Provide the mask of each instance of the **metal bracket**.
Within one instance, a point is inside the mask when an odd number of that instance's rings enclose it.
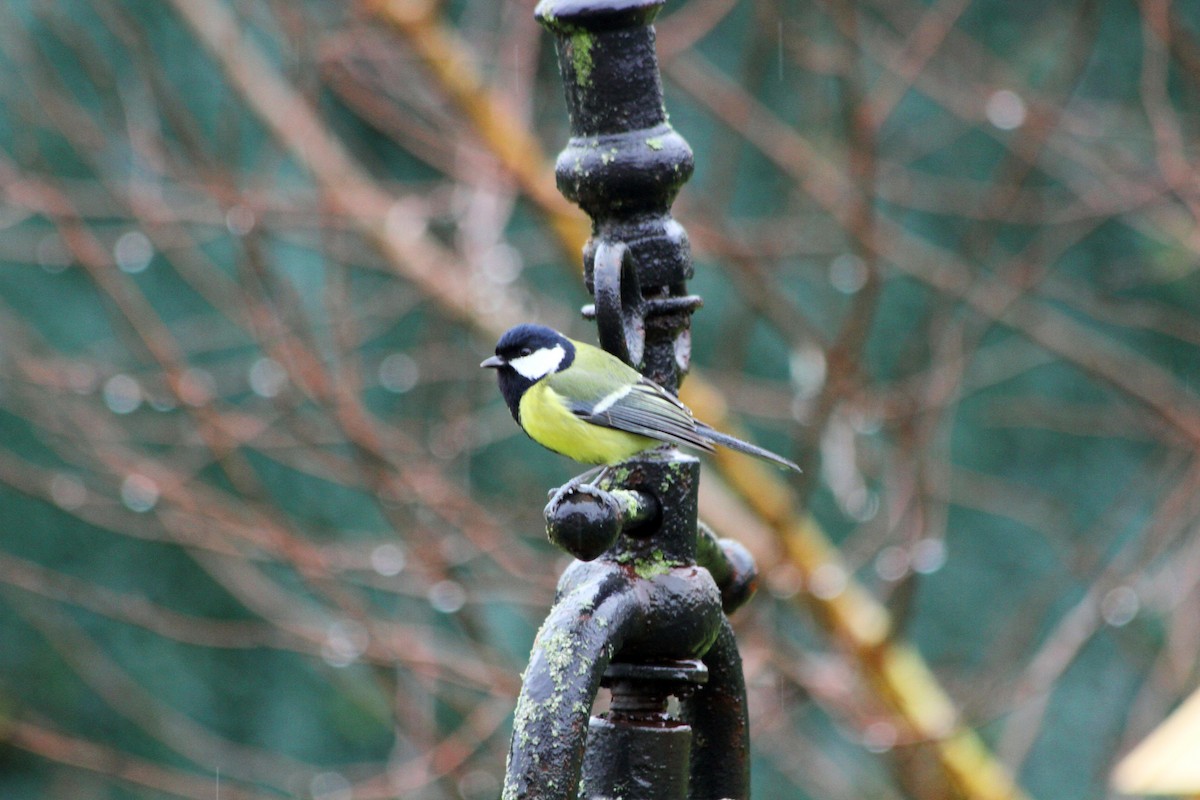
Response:
[[[593,261],[593,293],[596,303],[585,306],[581,311],[586,318],[596,320],[601,346],[635,368],[642,369],[644,362],[647,324],[650,318],[671,315],[689,315],[703,305],[703,299],[697,295],[682,295],[648,298],[643,295],[638,277],[638,270],[632,250],[625,243],[602,240],[596,246]]]

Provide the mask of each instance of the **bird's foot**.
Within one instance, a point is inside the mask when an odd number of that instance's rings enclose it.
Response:
[[[589,470],[573,478],[569,481],[556,489],[552,489],[548,491],[548,497],[553,499],[589,485],[599,484],[600,480],[592,480],[598,477],[601,479],[607,475],[608,466],[600,466]]]

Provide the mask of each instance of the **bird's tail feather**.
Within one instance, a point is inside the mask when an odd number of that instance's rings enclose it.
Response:
[[[781,467],[793,470],[798,473],[803,470],[794,462],[770,451],[716,430],[699,422],[697,427],[704,437],[715,444],[771,462]]]

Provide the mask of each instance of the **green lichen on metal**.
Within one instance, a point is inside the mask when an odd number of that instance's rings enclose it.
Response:
[[[593,66],[592,50],[594,43],[591,34],[585,31],[572,32],[570,39],[572,60],[574,69],[576,84],[588,88],[591,84],[591,74]]]
[[[624,519],[631,519],[637,512],[637,501],[635,495],[626,490],[616,489],[609,490],[611,495],[621,507],[620,512]]]
[[[665,574],[678,565],[666,557],[662,550],[655,550],[649,557],[637,560],[634,564],[634,571],[641,579],[650,580],[660,575]]]
[[[672,472],[674,477],[680,476],[689,470],[690,466],[689,462],[676,459],[666,461],[665,467],[668,471]]]
[[[601,488],[612,491],[611,490],[628,484],[632,473],[630,467],[623,465],[619,465],[608,468],[606,479],[602,481]]]
[[[666,470],[669,474],[668,480],[670,484],[675,484],[681,482],[690,482],[691,478],[690,466],[688,462],[673,460],[666,462],[665,466]],[[661,489],[666,490],[666,485]]]
[[[514,714],[514,739],[523,747],[528,747],[531,737],[527,728],[537,716],[537,703],[533,701],[526,695],[522,694],[519,698]]]
[[[545,638],[541,645],[550,672],[550,676],[557,692],[565,689],[567,669],[578,660],[572,649],[579,644],[566,630],[558,630]]]
[[[548,632],[545,626],[537,635],[535,647],[541,652],[546,664],[553,689],[543,701],[537,701],[524,691],[518,699],[513,726],[514,740],[521,749],[536,748],[541,744],[541,737],[532,731],[537,720],[548,717],[557,717],[567,695],[570,682],[570,671],[573,665],[577,674],[581,675],[586,673],[589,661],[578,652],[583,645],[563,629]],[[579,715],[586,715],[589,710],[583,703],[577,701],[572,704],[571,711]],[[507,786],[503,795],[504,800],[514,796]],[[532,755],[535,762],[540,759],[536,750]]]

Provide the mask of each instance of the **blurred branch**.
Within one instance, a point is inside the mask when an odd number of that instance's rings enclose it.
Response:
[[[953,703],[915,649],[892,639],[890,615],[853,577],[813,516],[795,510],[799,505],[792,491],[772,470],[736,453],[720,450],[715,457],[722,477],[777,536],[785,555],[798,570],[808,591],[803,597],[821,626],[839,646],[845,649],[884,705],[893,711],[906,740],[929,743],[948,781],[962,797],[974,800],[1022,800],[1027,797],[972,730],[963,726]],[[681,395],[698,416],[727,431],[732,428],[719,395],[694,381],[688,381]]]
[[[868,96],[861,60],[855,57],[842,80],[845,135],[847,152],[846,181],[852,187],[844,224],[855,255],[860,259],[863,272],[862,282],[842,320],[836,337],[825,353],[825,377],[807,420],[813,433],[804,450],[802,465],[807,469],[801,477],[800,504],[807,500],[819,476],[819,442],[837,405],[861,388],[863,377],[860,362],[883,289],[876,238],[878,229],[874,200],[877,171],[876,139],[879,125],[886,116]],[[855,52],[862,50],[858,41],[857,5],[849,0],[833,0],[831,14],[840,21]]]
[[[467,117],[475,134],[547,218],[569,258],[576,259],[589,232],[587,218],[560,194],[554,186],[553,172],[547,169],[541,145],[527,123],[519,119],[501,99],[487,89],[469,47],[441,20],[437,3],[432,0],[360,0],[364,9],[402,35],[409,46],[417,52],[441,91]]]
[[[22,598],[9,589],[3,592],[15,608],[46,640],[75,674],[113,711],[135,725],[152,738],[199,767],[221,765],[230,777],[243,782],[254,783],[283,790],[282,777],[297,771],[312,771],[310,767],[285,756],[236,743],[219,735],[163,702],[118,664],[78,625],[57,609]]]
[[[531,110],[559,87],[528,3],[363,0],[350,6],[174,0],[165,7],[102,0],[72,12],[44,2],[0,11],[0,195],[0,488],[15,535],[0,553],[0,611],[17,624],[5,667],[37,686],[0,725],[3,742],[52,762],[28,770],[49,792],[123,782],[130,793],[212,798],[212,752],[232,759],[220,796],[322,795],[491,798],[522,649],[555,585],[537,523],[537,507],[505,500],[536,491],[551,460],[492,475],[517,431],[474,368],[481,343],[516,321],[568,319],[588,220],[558,194]],[[1001,3],[825,0],[817,4],[691,0],[659,19],[659,50],[667,77],[697,102],[671,100],[710,155],[677,206],[700,256],[726,266],[703,277],[713,316],[696,318],[700,351],[717,328],[716,371],[688,380],[683,396],[708,423],[734,429],[727,407],[759,423],[758,436],[803,436],[812,496],[727,453],[705,475],[701,515],[756,553],[768,591],[738,619],[757,743],[778,779],[813,797],[1023,798],[1010,774],[1027,774],[1031,791],[1098,779],[1104,761],[1145,733],[1196,680],[1200,579],[1194,446],[1200,442],[1200,399],[1191,381],[1200,332],[1192,306],[1200,212],[1191,147],[1200,58],[1190,17],[1164,0],[1111,9],[1092,0],[1013,12]],[[372,761],[319,768],[244,745],[234,716],[195,706],[185,687],[205,674],[180,663],[182,689],[144,682],[124,635],[154,657],[230,665],[258,650],[297,669],[247,678],[246,692],[286,705],[296,696],[251,685],[304,677],[322,704],[320,750],[310,761],[355,760],[362,745]],[[1084,710],[1060,708],[1097,665],[1128,680],[1130,708],[1110,696],[1087,763],[1051,784],[1033,765]],[[45,664],[90,702],[61,708],[39,696]],[[135,571],[158,550],[183,563],[178,587]],[[918,548],[947,539],[953,557],[935,578],[918,566]],[[944,691],[903,633],[910,628],[943,670]],[[994,757],[970,729],[981,719],[1002,730]],[[110,742],[72,738],[100,720],[119,724]],[[853,253],[854,283],[836,280],[833,261]],[[545,281],[548,240],[568,270]],[[129,267],[120,251],[132,239],[144,261]],[[202,776],[164,766],[189,757]],[[1112,33],[1117,16],[1141,37]],[[806,357],[824,369],[807,385]],[[97,773],[59,777],[57,765]],[[132,753],[161,752],[162,766]]]
[[[891,266],[964,303],[986,317],[1011,328],[1059,356],[1075,364],[1152,410],[1160,419],[1195,444],[1200,444],[1200,400],[1168,371],[1107,336],[1039,302],[1023,297],[1023,291],[1000,281],[974,274],[954,252],[913,236],[907,229],[885,219],[878,219],[878,255]],[[784,124],[768,109],[749,97],[694,53],[678,57],[664,69],[694,97],[727,124],[733,126],[783,170],[787,170],[822,207],[851,234],[854,230],[853,211],[857,191],[847,179],[794,130]]]
[[[31,722],[17,720],[6,723],[4,733],[8,744],[52,761],[115,778],[132,785],[171,796],[196,800],[212,800],[216,791],[227,800],[276,800],[280,795],[274,792],[264,793],[245,788],[225,779],[202,777],[182,770],[165,767],[158,763],[139,758],[95,742],[61,733]]]
[[[189,25],[245,101],[296,161],[309,171],[337,209],[351,218],[397,272],[420,286],[422,291],[463,321],[497,336],[506,326],[505,321],[519,317],[514,300],[497,287],[490,287],[488,299],[472,296],[470,275],[448,252],[428,235],[410,201],[395,200],[371,180],[335,135],[324,125],[308,102],[293,89],[254,43],[243,34],[226,5],[220,0],[171,0],[173,6]]]

